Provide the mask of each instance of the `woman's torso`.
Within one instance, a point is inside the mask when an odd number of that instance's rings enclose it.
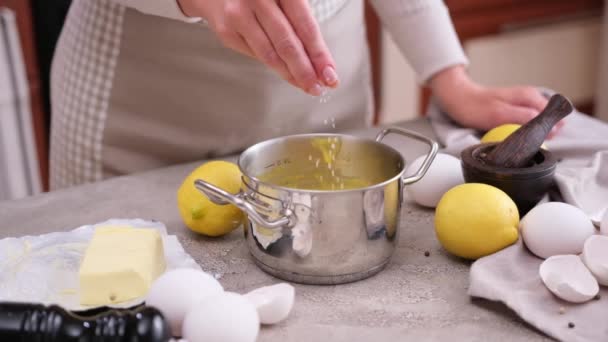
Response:
[[[321,22],[321,29],[335,60],[342,86],[330,93],[330,100],[323,102],[292,87],[260,63],[225,48],[207,27],[143,14],[106,1],[76,0],[71,9],[58,46],[53,68],[53,85],[52,182],[54,187],[62,187],[112,176],[146,170],[167,165],[233,154],[256,142],[280,135],[348,129],[370,124],[373,107],[362,0],[350,0],[338,8],[336,13]]]

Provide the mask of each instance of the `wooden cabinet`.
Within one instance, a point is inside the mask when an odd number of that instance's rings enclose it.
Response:
[[[29,94],[33,119],[34,131],[41,176],[44,191],[48,190],[48,139],[46,131],[46,117],[42,103],[40,77],[38,64],[36,56],[35,41],[32,19],[31,4],[29,0],[0,0],[0,7],[4,7],[9,8],[15,12],[18,26],[18,30],[24,58],[29,88]]]
[[[462,42],[482,36],[500,33],[504,28],[535,23],[540,24],[587,13],[600,13],[604,0],[480,0],[444,0],[448,7],[457,32]]]

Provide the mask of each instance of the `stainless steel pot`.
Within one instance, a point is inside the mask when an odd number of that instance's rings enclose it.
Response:
[[[313,134],[288,136],[261,142],[249,148],[241,154],[238,163],[242,173],[242,191],[234,195],[202,180],[195,180],[195,186],[215,203],[223,205],[232,203],[246,213],[245,232],[248,247],[257,265],[265,271],[281,279],[300,283],[317,284],[337,284],[355,281],[374,275],[385,267],[394,251],[399,234],[403,187],[417,181],[423,177],[437,153],[438,145],[433,140],[414,132],[398,128],[388,128],[379,133],[375,141],[348,135],[332,134]],[[296,176],[304,179],[318,168],[323,153],[312,144],[319,139],[342,142],[334,160],[334,166],[342,177],[364,180],[372,185],[341,190],[311,190],[284,186],[281,179],[266,179],[269,173]],[[431,146],[421,167],[414,175],[404,178],[406,164],[400,153],[381,141],[389,134],[396,134],[426,143]]]

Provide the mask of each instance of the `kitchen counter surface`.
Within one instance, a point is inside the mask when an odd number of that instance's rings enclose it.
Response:
[[[406,193],[401,232],[396,252],[386,269],[374,277],[351,284],[332,286],[312,286],[296,285],[296,303],[289,319],[276,326],[262,328],[258,341],[540,341],[549,339],[519,319],[502,305],[481,300],[473,300],[467,295],[469,263],[452,257],[443,251],[434,236],[432,210],[422,208],[410,202]],[[166,224],[171,234],[176,234],[185,248],[204,269],[218,276],[226,290],[243,293],[257,287],[279,282],[256,267],[249,256],[241,229],[221,238],[211,239],[192,234],[181,222],[176,205],[175,193],[182,180],[199,162],[127,176],[14,201],[0,202],[0,238],[44,233],[65,230],[114,218],[138,218],[159,220]],[[400,151],[409,162],[426,151],[426,145],[397,137],[389,137],[386,142]],[[433,137],[431,126],[423,119],[398,124]],[[353,133],[372,138],[381,129],[371,128]],[[431,254],[425,258],[425,251]]]

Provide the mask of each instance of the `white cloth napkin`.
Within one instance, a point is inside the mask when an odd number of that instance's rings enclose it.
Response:
[[[538,273],[542,260],[531,253],[525,248],[521,241],[501,251],[478,260],[471,266],[469,291],[469,296],[503,302],[524,320],[548,335],[563,341],[608,341],[608,287],[601,287],[601,299],[581,304],[570,304],[552,295],[543,284]],[[557,136],[545,143],[560,161],[556,169],[555,178],[562,200],[580,208],[597,224],[601,219],[603,212],[608,210],[608,124],[575,111],[565,119],[566,124]],[[460,127],[455,123],[433,102],[429,108],[428,114],[432,126],[440,142],[446,147],[442,151],[460,157],[460,152],[468,146],[479,143],[481,132]],[[547,97],[553,94],[551,90],[541,89]]]

